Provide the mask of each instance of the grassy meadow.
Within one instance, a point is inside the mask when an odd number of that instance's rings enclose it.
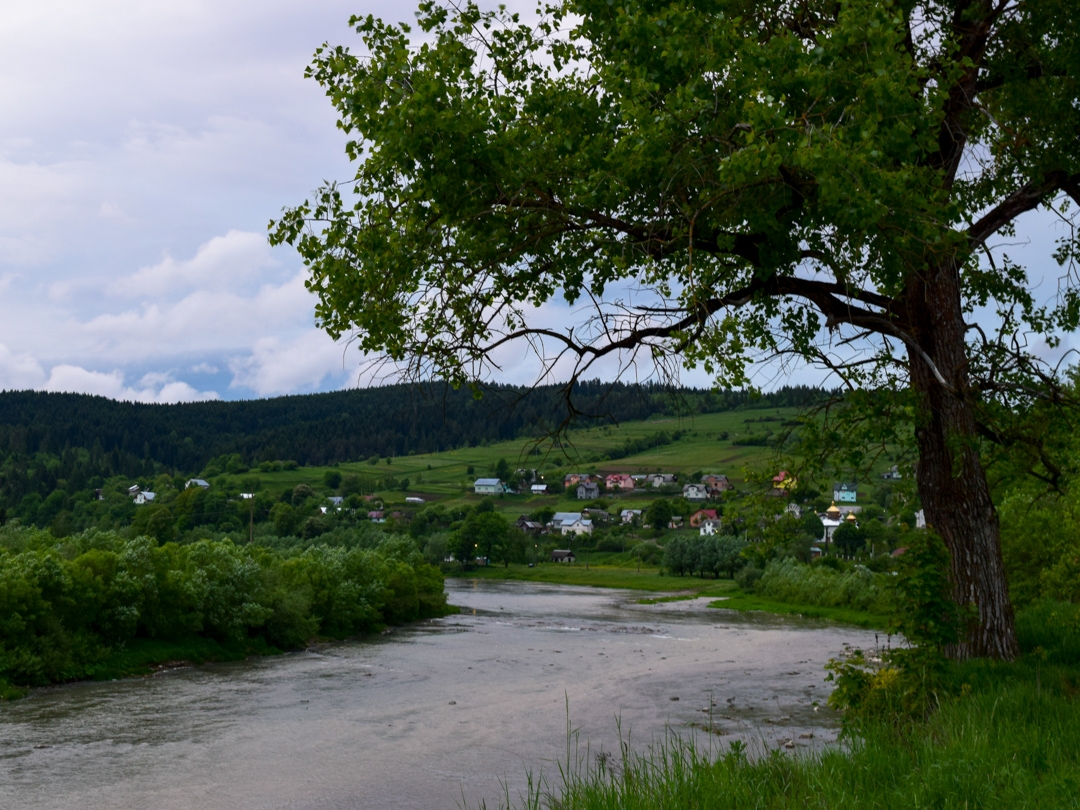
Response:
[[[525,439],[467,447],[436,453],[383,458],[338,464],[332,467],[306,467],[270,472],[256,470],[214,479],[238,487],[256,477],[260,488],[275,494],[304,483],[317,491],[326,489],[322,478],[329,469],[361,478],[363,494],[378,494],[389,508],[406,507],[405,497],[421,497],[427,502],[473,502],[472,485],[476,478],[490,476],[502,458],[512,468],[536,469],[545,481],[561,481],[566,472],[623,473],[672,472],[684,477],[697,472],[725,473],[735,485],[776,474],[777,450],[771,446],[739,444],[740,439],[760,440],[767,429],[775,434],[785,430],[784,423],[798,416],[797,408],[780,409],[752,409],[679,418],[660,418],[568,431],[557,447]],[[496,498],[496,510],[515,516],[547,506],[559,510],[577,509],[581,504],[572,494],[543,496],[509,495]],[[681,431],[680,439],[614,460],[608,459],[609,452],[619,450],[628,440],[637,441],[664,432],[670,435]],[[619,495],[618,501],[638,501],[647,506],[656,492]],[[389,478],[409,481],[408,490],[384,486]]]

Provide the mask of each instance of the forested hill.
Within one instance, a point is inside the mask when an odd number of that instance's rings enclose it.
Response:
[[[41,453],[59,456],[67,449],[82,448],[90,452],[94,467],[108,467],[116,474],[141,474],[149,461],[178,471],[198,471],[212,458],[238,452],[247,463],[284,458],[311,466],[381,456],[428,452],[540,433],[561,421],[567,412],[560,387],[552,386],[530,390],[505,386],[490,387],[478,401],[469,390],[453,390],[443,385],[395,386],[258,400],[151,405],[117,401],[97,396],[26,391],[0,392],[0,458]],[[577,386],[572,400],[581,412],[606,415],[618,421],[643,419],[659,414],[719,412],[741,407],[804,406],[822,395],[818,389],[791,386],[755,399],[746,393],[684,389],[674,392],[661,387],[587,382]]]

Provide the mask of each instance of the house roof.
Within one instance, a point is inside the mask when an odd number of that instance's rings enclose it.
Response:
[[[474,481],[474,486],[498,486],[502,483],[500,479],[496,478],[479,478]]]
[[[189,479],[186,483],[185,488],[193,486],[198,486],[204,488],[209,488],[210,484],[206,481],[202,479],[195,478]]]
[[[571,523],[581,518],[581,512],[556,512],[552,519],[552,523],[558,523],[567,522]]]

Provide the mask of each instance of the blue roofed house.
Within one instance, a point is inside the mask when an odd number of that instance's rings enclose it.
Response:
[[[833,486],[833,500],[838,503],[855,503],[857,500],[857,490],[858,486],[857,482],[835,482]]]
[[[492,495],[504,493],[505,489],[503,482],[497,478],[477,478],[474,483],[474,494],[488,494]]]

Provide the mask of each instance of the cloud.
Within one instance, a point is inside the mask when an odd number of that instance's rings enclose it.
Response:
[[[259,340],[272,335],[287,335],[312,326],[314,299],[304,286],[306,273],[298,272],[282,284],[265,284],[252,294],[198,288],[176,302],[162,301],[114,314],[102,314],[74,328],[79,340],[96,356],[109,358],[113,361],[143,361],[176,357],[180,355],[233,353],[251,348]]]
[[[143,269],[114,283],[113,292],[132,297],[159,297],[187,289],[213,290],[236,289],[256,277],[263,270],[276,264],[272,256],[265,235],[233,230],[222,236],[217,236],[200,246],[192,259],[179,261],[169,256],[157,264]]]
[[[124,374],[118,370],[107,373],[93,371],[74,365],[62,364],[53,367],[48,380],[40,389],[44,391],[95,394],[119,400],[146,403],[172,403],[194,401],[216,400],[221,397],[214,391],[198,391],[187,383],[172,379],[170,375],[158,372],[145,374],[133,388],[124,384]]]
[[[0,390],[22,390],[36,388],[44,382],[46,375],[39,362],[29,354],[23,353],[16,355],[12,354],[6,345],[0,343]]]
[[[241,387],[251,389],[259,395],[265,396],[319,388],[329,376],[343,383],[347,377],[344,345],[335,342],[322,331],[313,328],[293,340],[284,341],[276,337],[266,337],[256,342],[252,352],[249,356],[235,359],[229,364],[234,376],[231,388]]]

